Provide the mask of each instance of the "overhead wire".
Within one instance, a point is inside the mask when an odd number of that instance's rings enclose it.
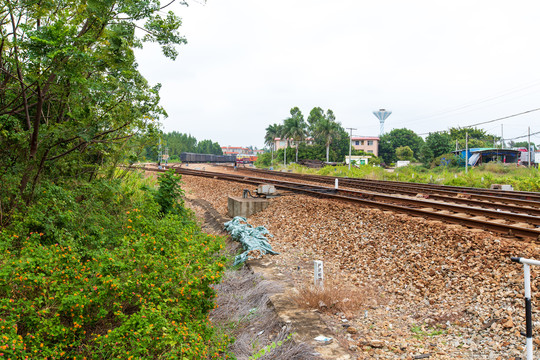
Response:
[[[499,94],[501,95],[492,96],[458,106],[454,108],[452,107],[433,113],[422,116],[421,114],[419,118],[413,119],[416,121],[426,120],[431,118],[435,118],[445,116],[448,114],[454,113],[460,110],[475,106],[481,104],[509,95],[513,93],[520,92],[533,87],[540,85],[540,80],[536,80],[524,86],[516,87],[506,90]],[[504,101],[509,101],[509,99]],[[464,113],[469,111],[459,113]]]
[[[526,138],[526,137],[540,134],[540,131],[533,133],[520,136],[508,139],[503,139],[506,141],[512,141],[517,139]]]
[[[494,119],[485,121],[479,123],[463,126],[460,128],[469,128],[485,124],[503,120],[519,116],[530,113],[535,112],[540,110],[540,108],[536,108],[534,109],[533,109],[518,113],[499,118]],[[421,136],[424,135],[428,135],[431,133],[437,133],[444,132],[447,130],[439,130],[441,131],[436,131],[425,133],[417,134]]]
[[[540,108],[535,108],[537,109],[534,109],[511,115],[495,119],[482,122],[466,126],[462,127],[465,128],[467,128],[476,126],[484,124],[491,123],[497,121],[499,121],[514,117],[537,111],[539,111],[540,109]]]

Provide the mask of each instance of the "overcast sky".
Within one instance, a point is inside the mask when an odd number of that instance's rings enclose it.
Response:
[[[163,120],[165,132],[176,131],[191,134],[199,140],[210,139],[222,145],[263,147],[265,128],[288,117],[290,108],[298,106],[306,118],[313,107],[332,109],[342,126],[357,128],[352,134],[363,136],[378,136],[380,124],[372,112],[382,107],[393,112],[385,123],[385,131],[406,127],[420,134],[487,121],[540,107],[540,0],[455,0],[451,1],[429,0],[272,0],[209,0],[205,3],[191,1],[189,7],[178,5],[170,6],[183,20],[181,31],[189,43],[180,47],[177,61],[166,59],[157,47],[147,46],[137,53],[141,73],[153,84],[162,83],[162,104],[170,116]],[[529,114],[478,126],[493,134],[501,135],[501,123],[506,140],[527,134],[527,126],[534,132],[540,131],[540,110]],[[540,135],[534,135],[531,140],[540,143]]]

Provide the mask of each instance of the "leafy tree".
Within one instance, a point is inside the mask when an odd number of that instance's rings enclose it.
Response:
[[[322,139],[326,148],[326,161],[329,162],[329,154],[330,144],[336,139],[340,137],[340,125],[332,120],[324,118],[317,122],[316,127],[314,132],[316,137]]]
[[[323,120],[327,118],[326,117],[322,108],[318,107],[314,107],[310,112],[310,113],[307,119],[309,132],[313,134],[316,130],[318,123]]]
[[[397,159],[396,152],[395,152],[398,147],[407,146],[412,150],[414,154],[418,154],[421,146],[425,141],[413,131],[405,128],[401,129],[394,129],[390,132],[385,134],[380,137],[379,152],[379,156],[382,157],[385,163],[395,162]]]
[[[420,149],[418,154],[421,161],[426,165],[430,163],[434,158],[444,154],[450,153],[453,149],[454,145],[450,135],[448,132],[435,132],[428,135],[425,142]]]
[[[299,159],[314,159],[325,160],[325,148],[326,150],[326,161],[343,161],[344,156],[349,152],[349,135],[337,121],[333,112],[330,108],[326,113],[319,107],[313,108],[309,116],[308,125],[303,119],[303,115],[298,107],[294,107],[290,111],[291,116],[284,120],[283,124],[274,124],[269,126],[266,130],[265,143],[268,144],[268,140],[273,137],[274,132],[280,137],[285,139],[288,147],[291,138],[298,143],[302,141],[308,134],[314,137],[314,144],[309,146],[305,144],[301,143],[296,148],[296,162]],[[283,154],[279,151],[277,157],[286,156],[286,149]]]
[[[443,154],[450,153],[453,149],[453,142],[451,136],[446,132],[437,132],[433,133],[430,133],[427,137],[425,141],[426,145],[432,150],[434,157],[437,157]]]
[[[330,109],[328,109],[326,113],[326,119],[330,120],[331,121],[336,121],[336,118],[332,110]]]
[[[413,154],[414,156],[413,150],[408,146],[402,146],[397,148],[396,147],[395,154],[396,152],[396,157],[400,160],[414,160]]]
[[[198,142],[196,138],[191,135],[172,131],[174,132],[162,134],[163,143],[162,146],[167,146],[170,157],[179,157],[181,153],[186,152],[208,154],[222,155],[223,153],[220,145],[216,142],[209,140],[203,140]],[[154,159],[155,157],[151,155],[150,159]]]
[[[522,148],[526,148],[526,150],[529,146],[529,143],[526,141],[516,142],[510,141],[509,144],[510,147]],[[531,142],[530,144],[532,149],[537,150],[537,147],[534,142]]]
[[[269,146],[271,149],[272,154],[271,155],[271,159],[273,162],[273,153],[275,149],[275,139],[279,137],[281,137],[282,131],[283,133],[283,125],[275,124],[271,124],[266,128],[265,139],[265,145]]]
[[[210,140],[203,140],[197,144],[196,154],[197,153],[204,154],[209,154],[222,155],[223,153],[221,148],[219,144]]]
[[[31,202],[37,185],[43,176],[58,179],[84,176],[94,178],[99,170],[107,166],[111,168],[129,152],[130,138],[147,133],[157,127],[156,119],[167,114],[159,106],[159,86],[151,87],[138,71],[133,49],[147,42],[156,42],[161,45],[164,55],[172,59],[176,57],[175,45],[186,42],[177,32],[182,21],[171,11],[165,14],[158,0],[143,0],[123,1],[115,0],[93,1],[78,0],[64,1],[44,0],[40,1],[5,1],[0,3],[0,101],[0,167],[7,170],[0,173],[0,181],[7,185],[0,196],[2,210],[10,211],[23,201],[27,204]],[[140,29],[143,36],[136,34],[135,29]]]
[[[428,144],[426,143],[425,143],[421,146],[420,151],[418,156],[420,161],[421,161],[426,165],[430,164],[434,158],[434,154],[432,150]]]
[[[189,134],[180,133],[175,131],[171,132],[162,134],[161,137],[163,141],[163,145],[168,147],[170,156],[179,156],[183,152],[191,152],[195,153],[198,152],[197,149],[198,146],[196,138]]]
[[[266,131],[264,141],[265,139],[265,145],[266,145],[272,148],[275,144],[275,139],[280,136],[281,131],[282,129],[282,125],[276,124],[271,124],[264,130]]]
[[[481,129],[473,128],[462,128],[459,127],[455,128],[449,128],[449,134],[452,140],[460,140],[465,138],[466,134],[468,134],[469,138],[483,140],[487,138],[491,137],[491,135],[488,135],[485,130]]]
[[[307,132],[307,125],[305,122],[302,114],[298,107],[295,107],[290,110],[291,117],[285,119],[284,124],[284,134],[287,139],[291,138],[295,141],[296,145],[296,162],[298,162],[298,145],[301,141],[305,139]]]
[[[471,128],[456,128],[451,128],[447,131],[449,131],[450,137],[453,143],[457,140],[458,142],[458,146],[463,150],[466,146],[466,136],[468,135],[469,148],[493,147],[495,142],[499,142],[500,137],[487,133],[484,129]]]

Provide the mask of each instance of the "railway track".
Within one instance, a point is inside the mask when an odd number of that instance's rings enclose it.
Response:
[[[194,170],[183,168],[175,168],[176,172],[184,175],[199,176],[256,185],[263,183],[273,184],[276,188],[319,197],[330,198],[362,205],[450,223],[459,224],[467,227],[483,229],[540,243],[540,201],[530,200],[535,198],[535,193],[531,194],[530,199],[526,199],[520,196],[528,196],[521,194],[517,199],[509,196],[498,197],[491,195],[476,194],[472,191],[466,194],[481,196],[475,199],[458,197],[459,191],[452,191],[455,196],[438,193],[434,187],[426,198],[425,194],[429,187],[418,187],[424,190],[421,197],[413,196],[418,194],[418,189],[398,183],[386,182],[379,184],[369,185],[359,179],[347,179],[339,178],[339,189],[318,184],[315,182],[333,183],[335,178],[331,177],[318,177],[299,174],[272,172],[260,170],[252,171],[256,176],[248,176],[244,174],[231,174]],[[302,183],[285,180],[276,180],[277,176],[303,180],[311,183]],[[379,191],[383,185],[393,187],[389,190]],[[164,171],[166,170],[146,169],[152,171]]]
[[[487,189],[429,184],[415,183],[394,181],[372,180],[316,175],[281,172],[261,169],[242,168],[241,171],[245,171],[258,174],[265,174],[282,177],[304,179],[302,180],[333,184],[336,178],[342,186],[362,188],[365,187],[370,187],[380,192],[398,192],[403,193],[416,191],[416,193],[422,193],[428,195],[464,196],[470,199],[482,200],[491,202],[515,204],[540,208],[540,193],[517,191],[507,191]]]

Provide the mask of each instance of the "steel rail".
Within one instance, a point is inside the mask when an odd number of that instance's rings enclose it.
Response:
[[[515,219],[514,221],[540,224],[539,218],[533,216],[482,209],[477,209],[463,206],[437,203],[418,199],[410,199],[381,194],[377,194],[353,190],[335,189],[328,187],[296,183],[271,179],[213,172],[202,171],[180,168],[175,168],[176,172],[180,174],[232,181],[255,185],[263,183],[269,183],[281,189],[308,194],[313,196],[337,199],[349,202],[358,203],[371,207],[448,222],[481,229],[488,230],[507,235],[532,239],[540,242],[540,229],[523,227],[512,224],[504,224],[491,221],[472,218],[466,218],[457,214],[440,213],[430,209],[436,209],[487,217],[506,220]],[[145,169],[151,171],[164,172],[167,170],[151,169]],[[408,204],[419,207],[404,206],[401,204]]]
[[[410,199],[380,194],[340,189],[336,190],[332,188],[307,184],[302,184],[263,178],[248,177],[241,175],[210,173],[204,173],[203,176],[243,182],[256,185],[263,183],[271,183],[278,188],[294,191],[299,191],[320,197],[327,197],[362,203],[371,207],[397,211],[403,213],[412,213],[420,216],[447,221],[490,230],[506,234],[536,239],[540,239],[540,229],[532,228],[527,228],[509,224],[502,224],[491,221],[468,218],[452,214],[442,214],[424,208],[450,211],[458,213],[508,220],[527,224],[540,225],[540,218],[534,216],[489,210],[457,205],[438,203],[421,199]],[[182,174],[200,176],[199,172],[191,170],[177,169]],[[398,204],[405,204],[421,207],[425,209],[407,207]]]
[[[429,193],[421,193],[425,199],[437,200],[449,203],[454,203],[483,208],[489,208],[500,211],[502,210],[507,212],[524,213],[535,216],[540,216],[540,207],[530,207],[530,202],[520,201],[520,206],[516,205],[505,203],[464,198],[454,196],[438,195],[438,192],[431,192]],[[360,185],[351,181],[354,179],[341,178],[337,178],[342,186],[364,189],[371,191],[380,193],[401,194],[414,197],[418,196],[420,193],[413,189],[402,188],[397,186],[380,186],[369,184],[369,183]],[[297,178],[308,181],[319,182],[316,180],[306,179],[301,177],[293,176],[293,178]],[[324,179],[323,183],[332,183],[335,178],[330,179]],[[516,201],[512,199],[511,203],[515,203]],[[273,175],[275,174],[268,173],[268,175]]]
[[[467,195],[469,200],[473,200],[484,201],[492,203],[526,206],[532,209],[540,209],[540,194],[529,192],[501,192],[497,190],[470,188],[462,188],[442,185],[401,182],[361,179],[305,174],[286,173],[259,169],[244,169],[251,172],[262,173],[283,177],[289,177],[301,179],[308,181],[317,181],[331,184],[337,179],[343,185],[351,187],[357,187],[364,188],[369,187],[375,191],[384,192],[388,193],[392,190],[402,193],[417,191],[430,196],[430,197],[447,195],[449,199],[452,198],[457,199],[456,195],[462,194]],[[530,214],[538,213],[538,210],[530,210]],[[464,189],[464,192],[455,191],[457,189]],[[461,204],[465,201],[458,200]],[[473,190],[479,190],[476,194]],[[518,196],[511,196],[515,193]],[[378,186],[378,190],[374,188]],[[513,211],[507,208],[508,211]]]

